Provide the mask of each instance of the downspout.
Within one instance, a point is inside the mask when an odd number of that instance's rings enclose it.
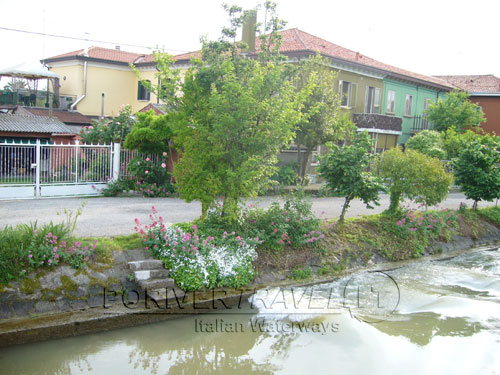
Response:
[[[86,97],[87,85],[87,61],[84,61],[84,71],[83,80],[84,86],[83,91],[83,95],[78,98],[70,107],[70,110],[75,110],[76,106]]]

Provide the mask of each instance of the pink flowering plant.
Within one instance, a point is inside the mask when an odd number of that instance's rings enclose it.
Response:
[[[407,240],[410,246],[414,248],[414,252],[413,256],[416,257],[423,255],[431,240],[441,238],[448,239],[452,229],[457,229],[458,225],[457,221],[458,215],[456,211],[451,209],[443,208],[439,210],[427,211],[421,211],[413,209],[408,206],[401,209],[397,214],[389,216],[386,220],[382,221],[384,228],[396,236],[401,239]],[[425,207],[421,204],[420,208]]]
[[[106,118],[102,120],[96,121],[91,125],[84,127],[79,131],[83,141],[88,144],[92,143],[97,144],[97,143],[106,144],[115,142],[123,144],[127,135],[130,131],[134,123],[132,115],[132,108],[129,104],[121,107],[117,116],[113,118]]]
[[[136,180],[136,184],[135,188],[147,197],[168,197],[175,191],[173,186],[174,180],[167,167],[167,163],[168,155],[166,151],[161,154],[156,156],[138,156],[132,159],[128,165],[127,169],[131,176]]]
[[[0,230],[0,279],[0,283],[6,283],[24,277],[32,271],[41,268],[52,268],[62,263],[67,264],[74,268],[82,268],[94,257],[97,240],[93,244],[85,245],[71,237],[71,226],[65,223],[57,224],[50,223],[39,226],[34,223],[29,225],[24,224],[13,227],[8,226]]]
[[[217,206],[209,211],[205,220],[197,222],[200,230],[213,236],[218,236],[223,231],[240,233],[242,237],[257,239],[260,248],[280,251],[287,247],[314,246],[326,236],[320,231],[320,220],[313,214],[311,202],[307,200],[301,191],[286,197],[284,203],[274,202],[267,208],[259,208],[254,203],[240,209],[237,220],[228,223],[220,213],[221,207]]]
[[[197,226],[193,224],[188,230],[178,227],[166,224],[153,207],[153,212],[150,216],[151,223],[145,225],[135,218],[135,230],[143,236],[144,245],[155,257],[162,259],[171,276],[182,290],[199,290],[204,288],[223,287],[240,287],[249,283],[253,280],[255,273],[252,263],[256,258],[257,254],[255,250],[258,239],[244,239],[235,232],[224,231],[221,235],[216,237],[200,233]]]

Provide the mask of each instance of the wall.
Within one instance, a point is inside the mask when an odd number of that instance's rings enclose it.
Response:
[[[484,113],[487,120],[484,124],[483,122],[481,126],[487,133],[494,133],[500,136],[500,96],[491,96],[487,97],[481,96],[472,96],[468,99],[482,107]]]
[[[339,70],[336,85],[336,89],[339,93],[339,81],[341,80],[350,82],[357,85],[356,89],[355,102],[351,109],[353,113],[365,113],[365,107],[366,87],[369,86],[380,88],[382,95],[383,89],[383,80],[362,75],[350,72]]]
[[[156,96],[152,93],[149,101],[145,100],[137,100],[138,83],[139,79],[130,67],[122,65],[106,64],[101,63],[89,62],[87,69],[87,88],[86,97],[78,104],[77,108],[80,113],[91,116],[100,116],[102,104],[102,93],[105,93],[104,102],[104,116],[116,116],[122,105],[130,104],[134,113],[145,107],[149,103],[157,103]],[[84,92],[83,73],[84,69],[83,62],[74,60],[74,61],[56,64],[50,69],[61,76],[61,81],[60,95],[75,95],[78,99]],[[157,84],[157,80],[155,77],[156,70],[151,70],[141,71],[141,78],[150,80],[152,84]]]
[[[427,99],[435,103],[438,94],[438,90],[436,90],[420,86],[410,83],[388,79],[384,79],[384,90],[382,104],[382,113],[384,114],[397,116],[403,118],[402,127],[402,134],[399,138],[399,143],[404,144],[411,135],[411,129],[413,125],[413,116],[422,116],[424,108],[424,101]],[[395,91],[395,102],[394,113],[387,113],[387,99],[389,90]],[[413,96],[413,101],[411,115],[409,116],[405,116],[406,95],[409,94]],[[439,93],[439,97],[444,98],[445,96],[445,92]]]

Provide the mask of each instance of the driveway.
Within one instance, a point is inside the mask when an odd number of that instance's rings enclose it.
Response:
[[[134,233],[134,219],[138,218],[144,223],[148,223],[148,217],[151,212],[151,206],[155,207],[166,222],[173,223],[192,220],[200,216],[201,206],[198,202],[187,203],[177,198],[159,198],[125,197],[113,198],[100,197],[96,198],[66,198],[31,200],[0,201],[0,229],[6,225],[14,225],[36,221],[41,223],[65,221],[64,208],[75,211],[84,201],[86,205],[77,221],[76,236],[105,236],[126,235]],[[312,198],[314,213],[321,218],[335,218],[339,216],[343,203],[343,198]],[[383,212],[389,205],[389,196],[381,195],[381,205],[372,210],[366,208],[360,200],[353,201],[347,213],[347,217],[373,214]],[[451,193],[445,201],[441,203],[439,207],[458,208],[461,202],[466,202],[468,207],[472,207],[472,201],[466,199],[462,193]],[[264,207],[279,197],[265,197],[250,201]],[[479,206],[495,205],[495,202],[481,202]]]

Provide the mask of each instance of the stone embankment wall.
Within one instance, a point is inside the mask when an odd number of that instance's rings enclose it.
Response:
[[[57,267],[52,270],[42,269],[32,273],[26,278],[17,282],[13,282],[0,290],[0,319],[19,317],[59,312],[79,311],[103,306],[103,290],[135,290],[137,287],[132,277],[133,273],[127,267],[127,262],[151,258],[145,250],[129,250],[127,251],[114,251],[108,263],[98,263],[81,270],[77,270],[65,265]]]

